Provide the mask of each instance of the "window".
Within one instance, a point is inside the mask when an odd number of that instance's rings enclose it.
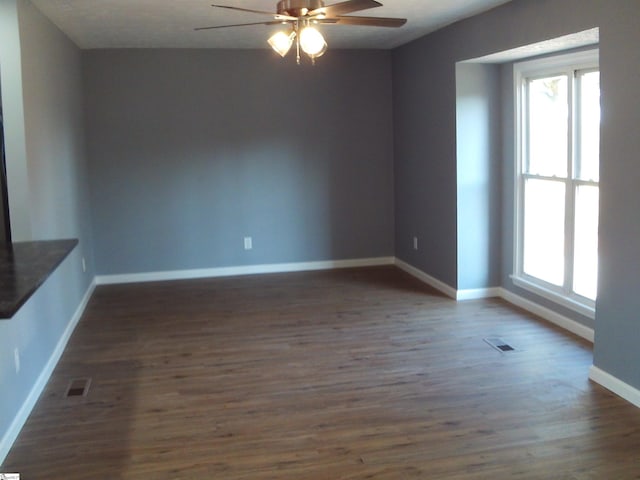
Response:
[[[515,68],[517,123],[516,206],[516,233],[513,283],[593,318],[597,292],[598,246],[600,87],[597,50],[517,64]]]

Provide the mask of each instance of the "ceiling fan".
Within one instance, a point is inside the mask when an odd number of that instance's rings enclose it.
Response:
[[[348,14],[382,6],[380,2],[373,0],[348,0],[330,5],[325,5],[324,0],[280,0],[277,4],[276,13],[224,5],[212,5],[212,7],[269,16],[271,20],[267,21],[195,28],[195,30],[203,30],[256,25],[287,25],[287,31],[280,31],[269,38],[268,43],[280,56],[285,57],[291,48],[295,40],[297,55],[297,63],[300,64],[300,50],[307,54],[314,64],[316,58],[324,54],[327,48],[327,44],[324,38],[316,26],[326,24],[348,25],[397,28],[403,26],[408,20],[400,18],[353,16],[344,16]]]

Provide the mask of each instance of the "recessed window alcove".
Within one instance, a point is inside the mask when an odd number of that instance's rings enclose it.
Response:
[[[515,195],[514,186],[516,141],[513,69],[515,62],[570,51],[592,48],[599,43],[599,28],[588,30],[456,63],[456,128],[458,289],[472,292],[491,289],[500,285],[541,304],[549,304],[547,300],[517,288],[512,282],[515,226],[514,221]]]

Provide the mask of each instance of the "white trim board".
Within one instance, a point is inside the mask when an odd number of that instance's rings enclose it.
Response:
[[[163,271],[127,274],[102,275],[96,276],[96,285],[135,283],[191,279],[263,274],[339,269],[390,265],[394,265],[394,257],[375,257],[372,258],[290,263],[265,264],[231,267],[222,267],[199,269]]]
[[[572,333],[592,343],[594,342],[594,329],[586,326],[578,322],[540,305],[515,294],[503,288],[500,288],[500,297],[510,303],[526,310]]]
[[[433,277],[401,260],[396,258],[395,262],[396,266],[406,272],[430,286],[442,292],[451,298],[459,301],[494,297],[498,297],[514,305],[524,309],[593,343],[594,341],[594,329],[586,326],[578,322],[540,305],[513,293],[502,287],[494,287],[478,289],[458,290]]]
[[[494,297],[499,297],[512,304],[528,311],[592,343],[594,342],[594,329],[591,328],[515,294],[501,287],[469,290],[457,290],[414,267],[396,258],[396,266],[420,280],[458,301]],[[640,408],[640,390],[639,390],[595,366],[590,367],[589,376],[591,380],[636,406]]]
[[[89,286],[76,310],[70,319],[66,327],[49,359],[33,385],[29,393],[12,422],[0,441],[0,463],[1,465],[4,461],[45,387],[64,351],[68,342],[84,311],[94,291],[96,284],[94,279]]]
[[[470,289],[456,290],[456,300],[461,301],[479,299],[488,298],[501,297],[501,289],[498,287],[488,287],[490,288]]]
[[[402,270],[426,284],[443,293],[454,300],[457,299],[457,293],[456,289],[445,283],[427,274],[421,270],[397,258],[395,260],[395,265]]]
[[[640,390],[635,388],[594,365],[592,365],[589,372],[589,378],[596,383],[609,390],[637,407],[640,407]]]
[[[576,297],[570,296],[568,297],[541,286],[524,278],[512,275],[510,277],[513,283],[513,285],[530,292],[536,295],[549,300],[563,307],[574,311],[584,316],[593,320],[595,319],[595,302],[591,301],[587,304],[576,299]]]

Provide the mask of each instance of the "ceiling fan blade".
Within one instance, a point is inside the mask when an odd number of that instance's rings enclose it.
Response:
[[[195,31],[214,29],[245,26],[260,25],[275,25],[279,24],[288,23],[280,20],[273,20],[275,21],[262,22],[235,24],[215,26],[205,27],[199,27],[194,29]]]
[[[379,2],[374,0],[348,0],[346,1],[323,7],[313,10],[308,13],[309,16],[323,15],[327,17],[334,17],[354,12],[379,7],[383,5]]]
[[[397,28],[402,26],[407,23],[407,19],[401,18],[375,17],[349,16],[340,16],[335,18],[328,18],[326,23],[334,23],[340,25],[372,26],[375,27],[386,27]],[[320,22],[324,22],[324,20],[320,20]]]
[[[237,11],[244,12],[254,13],[264,15],[268,15],[278,20],[296,20],[296,17],[293,17],[272,12],[257,10],[243,8],[231,6],[223,5],[212,4],[211,6],[216,8],[220,8]]]

